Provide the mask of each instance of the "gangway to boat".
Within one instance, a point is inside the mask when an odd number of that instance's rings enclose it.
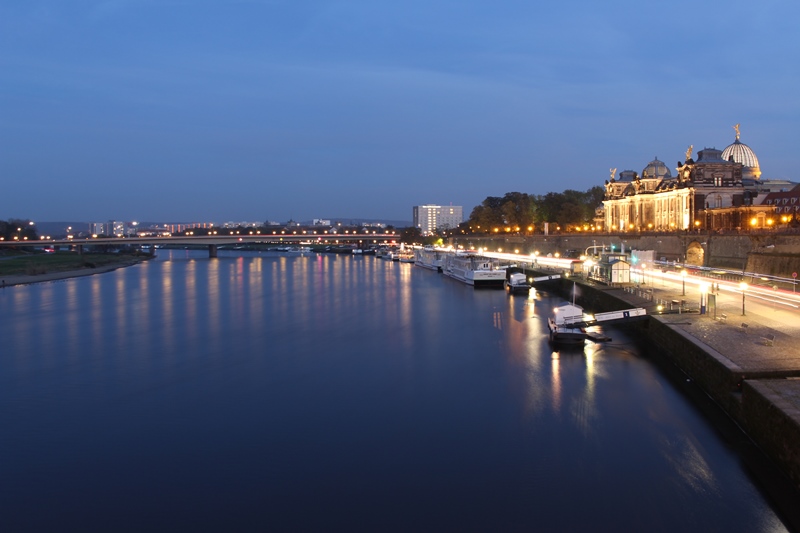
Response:
[[[557,274],[556,275],[552,275],[536,277],[532,278],[531,279],[533,283],[547,281],[549,281],[562,278],[561,277],[561,275]]]
[[[609,324],[621,322],[629,322],[639,320],[647,319],[647,311],[643,308],[633,308],[631,309],[596,314],[592,317],[584,316],[566,317],[565,321],[565,325],[569,327],[587,327],[599,324]]]

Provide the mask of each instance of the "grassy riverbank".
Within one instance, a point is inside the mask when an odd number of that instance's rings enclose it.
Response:
[[[120,266],[141,260],[149,256],[138,254],[115,254],[89,253],[79,254],[75,252],[58,252],[54,253],[47,253],[27,254],[3,258],[0,262],[0,276],[35,276],[45,274],[98,268],[118,265]]]

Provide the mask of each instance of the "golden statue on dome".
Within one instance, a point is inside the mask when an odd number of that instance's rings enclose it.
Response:
[[[610,176],[611,180],[613,180],[615,176],[617,169],[618,168],[611,168],[610,171]]]
[[[687,162],[689,159],[690,161],[693,150],[693,145],[689,145],[689,146],[685,154],[685,158]]]
[[[735,129],[736,135],[736,140],[738,141],[740,138],[740,124],[737,123],[737,124],[733,126],[734,131]]]

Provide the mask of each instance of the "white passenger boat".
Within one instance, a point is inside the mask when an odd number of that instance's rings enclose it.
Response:
[[[412,251],[404,250],[399,253],[398,256],[399,262],[404,263],[415,263],[415,256]]]
[[[584,320],[584,316],[583,309],[573,303],[568,303],[555,308],[553,317],[548,318],[548,324],[550,341],[556,344],[567,344],[576,345],[583,344],[588,337],[585,329],[582,325]]]
[[[504,267],[500,267],[496,261],[490,258],[474,255],[447,254],[443,257],[442,272],[448,276],[478,288],[486,287],[489,288],[502,288],[506,278],[506,272]]]
[[[312,252],[312,248],[305,246],[302,246],[298,247],[291,247],[284,251],[286,251],[290,253],[298,253],[303,254]]]
[[[511,294],[528,294],[530,290],[531,286],[525,274],[523,273],[511,273],[505,281],[505,289]]]
[[[415,250],[415,264],[424,268],[434,270],[438,272],[442,272],[443,257],[443,252],[435,250],[433,247],[426,247],[424,248]]]

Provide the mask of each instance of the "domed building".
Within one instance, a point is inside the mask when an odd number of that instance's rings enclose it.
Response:
[[[740,142],[738,124],[736,140],[723,151],[712,148],[705,148],[697,153],[697,161],[692,158],[692,145],[687,151],[683,162],[678,162],[676,178],[672,174],[666,164],[656,158],[643,169],[641,177],[632,171],[619,172],[619,179],[615,179],[613,168],[611,179],[605,182],[604,225],[607,231],[655,231],[698,230],[715,231],[768,226],[775,207],[755,205],[754,199],[759,195],[758,180],[761,174],[756,154],[746,145]]]
[[[654,160],[649,163],[642,172],[642,179],[656,179],[658,180],[672,178],[671,173],[667,165],[656,157]]]
[[[740,134],[738,123],[734,128],[736,132],[735,142],[724,149],[721,156],[725,161],[731,161],[742,164],[743,168],[743,178],[758,180],[761,175],[758,159],[752,149],[747,145],[740,141]]]

